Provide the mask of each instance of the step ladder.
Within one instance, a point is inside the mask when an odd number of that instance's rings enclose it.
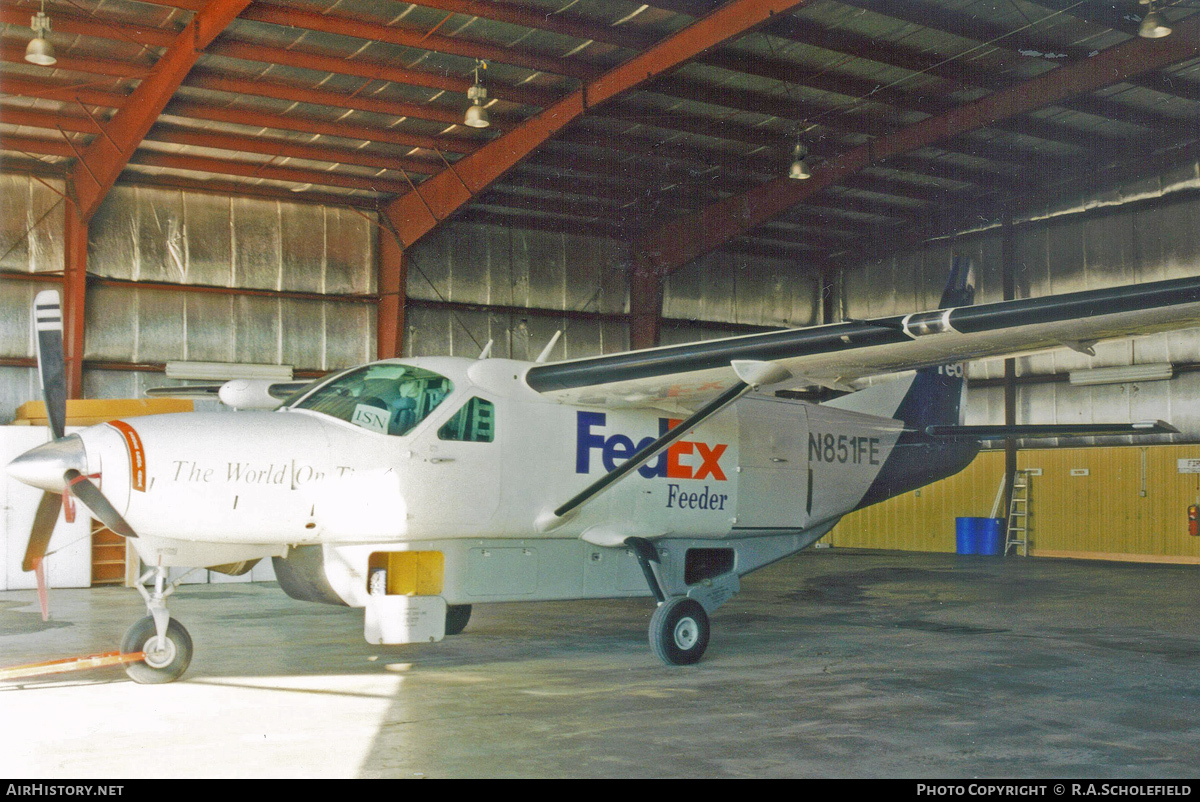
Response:
[[[1007,529],[1005,551],[1006,557],[1012,550],[1019,549],[1020,556],[1028,556],[1029,532],[1029,510],[1030,488],[1029,479],[1030,475],[1027,470],[1017,470],[1015,473],[1007,520]]]

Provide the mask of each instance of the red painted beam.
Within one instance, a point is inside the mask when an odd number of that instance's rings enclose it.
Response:
[[[628,49],[641,50],[654,45],[653,39],[632,28],[604,25],[578,17],[558,12],[549,13],[543,8],[493,0],[482,2],[478,0],[416,0],[413,4],[468,16],[473,16],[535,29],[550,31],[582,40],[589,40]]]
[[[79,213],[76,203],[66,203],[64,218],[64,258],[63,341],[66,372],[67,398],[76,399],[83,397],[83,371],[88,231],[88,223]]]
[[[165,114],[193,119],[219,121],[260,128],[318,134],[341,138],[456,153],[468,153],[478,148],[476,144],[450,137],[428,137],[397,132],[386,129],[317,120],[183,102],[173,102],[164,110]],[[442,162],[431,163],[369,149],[319,148],[294,142],[281,143],[303,149],[289,152],[271,149],[272,140],[210,131],[195,131],[196,136],[213,137],[209,140],[173,138],[169,132],[185,130],[178,126],[162,123],[152,128],[145,139],[262,153],[394,169],[399,166],[429,175],[442,167]],[[81,111],[72,113],[65,109],[54,113],[7,106],[0,113],[5,123],[45,129],[52,132],[58,129],[75,133],[98,134],[100,130],[92,119]]]
[[[465,94],[473,83],[473,78],[401,67],[369,59],[326,55],[303,50],[272,47],[235,40],[224,40],[210,47],[209,53],[231,58],[310,70],[317,72],[356,76],[376,80]],[[559,94],[533,88],[508,86],[491,80],[488,84],[489,97],[516,103],[539,106],[548,105],[558,98]]]
[[[356,149],[307,144],[270,137],[255,137],[189,128],[171,124],[158,123],[147,134],[145,139],[243,153],[254,153],[280,158],[293,158],[313,161],[362,166],[388,170],[402,170],[423,175],[430,175],[442,169],[443,163],[439,160],[413,158],[368,148]]]
[[[442,168],[442,162],[407,157],[370,148],[348,148],[312,145],[273,138],[255,137],[187,128],[172,124],[158,123],[146,134],[146,140],[232,151],[238,153],[256,153],[276,157],[284,157],[393,170],[401,168],[420,175],[431,175]],[[4,123],[93,135],[100,133],[95,123],[83,114],[56,114],[25,109],[5,108],[3,114]],[[47,145],[60,154],[67,153],[58,145]],[[148,151],[132,158],[132,162],[153,151]]]
[[[405,247],[410,246],[567,125],[590,109],[679,66],[697,54],[748,31],[779,14],[811,0],[735,0],[720,9],[584,86],[557,103],[422,184],[418,191],[408,192],[384,208]]]
[[[630,277],[630,320],[629,327],[630,347],[634,350],[654,347],[659,345],[661,333],[661,321],[663,301],[663,285],[661,279],[655,272],[653,268],[635,261],[634,267]]]
[[[508,64],[534,70],[586,80],[595,77],[597,69],[582,62],[539,55],[516,48],[511,48],[470,40],[464,37],[447,37],[402,24],[380,25],[333,13],[324,14],[274,3],[256,2],[242,14],[244,19],[374,41],[381,41],[403,46]]]
[[[88,105],[119,109],[128,99],[128,95],[94,88],[91,83],[82,83],[77,81],[44,79],[32,80],[6,75],[1,86],[5,95],[55,100],[63,102],[81,102]]]
[[[65,110],[55,113],[36,111],[28,108],[4,107],[0,113],[0,117],[6,125],[23,126],[45,129],[51,132],[58,130],[92,135],[100,132],[95,123],[81,112],[68,114]]]
[[[224,159],[141,150],[129,160],[129,164],[210,174],[236,176],[318,186],[338,187],[380,194],[394,195],[411,189],[407,182],[373,176],[355,176],[319,170],[296,168],[276,165],[268,161],[252,161],[240,159]],[[30,154],[75,158],[77,151],[65,140],[26,137],[0,133],[0,149]],[[363,205],[350,198],[340,201],[330,197],[329,202],[344,202],[348,205]],[[237,194],[238,190],[227,182],[220,182],[226,191]],[[296,200],[305,200],[306,193],[296,194]],[[159,183],[167,183],[165,175]]]
[[[208,0],[141,0],[141,2],[154,5],[183,9],[194,11],[200,11],[204,9]]]
[[[1200,55],[1200,17],[1192,17],[1178,24],[1172,36],[1157,40],[1134,39],[1081,61],[1058,68],[1030,80],[881,137],[828,160],[815,170],[812,178],[801,181],[781,177],[665,225],[634,242],[635,261],[648,263],[663,276],[759,225],[848,176],[883,160],[1082,94]]]
[[[409,185],[405,182],[377,177],[354,176],[326,171],[278,166],[266,161],[253,161],[233,159],[225,159],[144,151],[139,151],[131,160],[132,164],[223,175],[230,175],[320,186],[338,187],[383,194],[396,194],[409,189]]]
[[[50,13],[54,33],[95,37],[157,47],[169,47],[176,37],[179,31],[126,23],[106,15],[93,13],[88,16],[74,14],[61,7],[55,7]],[[38,3],[13,3],[0,8],[0,22],[27,28],[32,15],[41,9]]]
[[[185,191],[223,196],[263,198],[301,204],[337,206],[375,211],[379,202],[373,196],[350,195],[313,189],[297,192],[282,186],[206,177],[198,178],[172,174],[146,174],[125,172],[118,182],[119,186],[140,186],[179,189]]]
[[[404,343],[407,276],[406,255],[391,231],[379,225],[377,247],[377,283],[379,296],[376,319],[377,342],[376,359],[385,359],[403,356]]]
[[[61,138],[51,139],[28,137],[0,133],[0,150],[14,151],[32,154],[73,158],[77,155],[70,143]]]
[[[211,0],[191,20],[155,65],[150,75],[141,82],[128,101],[107,126],[107,135],[95,137],[71,172],[70,183],[73,188],[82,220],[87,221],[91,218],[142,140],[206,47],[250,4],[250,0]]]
[[[341,138],[463,154],[478,150],[479,144],[468,139],[450,136],[425,136],[397,130],[356,124],[343,120],[334,121],[317,119],[290,112],[282,115],[237,108],[222,107],[177,100],[170,103],[164,111],[165,114],[193,119],[223,122],[260,128],[316,134]]]
[[[383,194],[397,194],[411,190],[408,182],[374,176],[358,176],[319,170],[288,167],[274,164],[270,161],[254,161],[239,159],[226,159],[143,150],[135,153],[128,163],[145,166],[279,181],[292,183],[345,188]],[[32,154],[74,158],[78,152],[64,139],[49,139],[0,134],[0,149]]]
[[[251,95],[377,113],[392,117],[404,116],[444,123],[448,125],[462,125],[463,109],[440,105],[419,104],[392,99],[348,94],[344,92],[315,89],[283,82],[237,78],[204,71],[198,71],[188,79],[188,86],[239,95]],[[516,124],[495,114],[492,119],[493,127],[501,131]]]
[[[148,65],[89,56],[63,54],[59,56],[54,67],[56,71],[76,72],[91,75],[99,75],[116,78],[130,78],[145,79],[150,73],[150,66]],[[0,44],[0,61],[18,64],[24,64],[25,48],[17,44]]]

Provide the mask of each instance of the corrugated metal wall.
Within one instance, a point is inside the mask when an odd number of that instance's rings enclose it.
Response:
[[[64,183],[60,181],[0,173],[0,269],[22,273],[61,273],[63,268]],[[7,280],[0,276],[0,357],[32,358],[34,353],[29,312],[35,294],[49,285],[28,281]],[[11,420],[14,409],[25,401],[40,397],[38,379],[33,368],[0,366],[0,424]]]
[[[351,209],[120,185],[111,192],[90,226],[88,273],[119,283],[88,283],[85,359],[124,363],[158,363],[177,360],[290,364],[301,370],[330,370],[367,361],[375,355],[375,305],[319,295],[368,295],[375,292],[375,226],[369,218]],[[0,175],[2,269],[27,273],[63,271],[63,217],[58,183],[49,187],[27,176]],[[34,353],[28,310],[36,292],[50,285],[17,279],[0,280],[0,357],[32,357]],[[86,370],[83,389],[87,397],[140,397],[145,387],[168,384],[161,373],[115,370]],[[0,367],[0,420],[9,420],[19,403],[39,397],[36,375],[31,368]],[[207,293],[181,289],[198,286],[315,294],[304,298]],[[156,282],[155,288],[118,282]]]
[[[820,278],[792,260],[774,260],[717,252],[700,258],[670,277],[664,287],[663,316],[668,319],[765,326],[802,327],[820,323]],[[663,327],[661,344],[668,345],[745,333],[730,327],[689,325],[685,323]]]
[[[370,219],[349,209],[140,187],[116,187],[90,224],[89,274],[120,280],[337,295],[369,294],[375,291],[375,228]],[[179,360],[289,364],[299,369],[328,370],[365,362],[374,356],[374,305],[350,301],[193,293],[133,286],[101,286],[88,290],[85,359],[152,363]],[[84,377],[87,395],[136,397],[146,383],[146,374],[91,371]]]
[[[550,361],[628,350],[628,329],[623,319],[526,313],[516,307],[576,313],[624,314],[628,311],[625,248],[610,240],[481,224],[452,223],[437,229],[408,253],[408,297],[418,302],[408,304],[405,317],[405,354],[477,356],[489,340],[494,340],[492,356],[534,360],[558,329],[564,333],[549,357]],[[460,304],[505,307],[509,310],[463,309]],[[419,301],[450,302],[426,305]]]
[[[1200,474],[1179,473],[1178,459],[1200,459],[1200,447],[1193,444],[1142,447],[1037,449],[1019,452],[1017,467],[1041,469],[1041,475],[1030,477],[1030,555],[1200,563],[1200,538],[1187,534],[1187,505],[1200,502]],[[970,467],[956,476],[847,516],[825,539],[834,546],[948,552],[955,552],[955,518],[961,516],[989,517],[1003,473],[1003,452],[983,452]]]

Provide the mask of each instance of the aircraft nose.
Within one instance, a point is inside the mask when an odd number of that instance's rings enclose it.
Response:
[[[82,439],[73,434],[38,446],[21,455],[8,464],[7,473],[13,478],[28,485],[52,492],[62,492],[65,486],[64,475],[70,468],[86,474],[87,470],[86,452]]]

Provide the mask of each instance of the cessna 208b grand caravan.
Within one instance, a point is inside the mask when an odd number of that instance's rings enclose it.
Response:
[[[265,385],[227,385],[225,396],[261,396],[273,410],[162,415],[106,423],[65,435],[61,312],[56,291],[39,293],[35,302],[39,363],[53,439],[10,462],[10,475],[45,491],[25,556],[25,570],[40,568],[64,493],[76,498],[111,530],[130,539],[148,569],[138,585],[150,613],[127,632],[121,651],[146,655],[126,669],[139,682],[168,682],[183,674],[192,656],[191,638],[167,610],[170,566],[205,567],[236,574],[271,556],[280,585],[293,598],[365,608],[365,637],[373,643],[429,642],[463,630],[474,603],[652,596],[659,602],[650,622],[651,649],[667,664],[694,664],[707,649],[710,614],[739,591],[739,577],[814,544],[846,513],[952,475],[971,463],[982,437],[1175,431],[1164,423],[1030,427],[963,427],[964,361],[1089,344],[1114,337],[1200,325],[1200,277],[974,306],[967,270],[955,265],[939,310],[549,363],[441,357],[390,359],[342,371],[298,390],[280,405]],[[847,390],[852,379],[913,369],[914,373],[818,404],[775,397],[776,389],[816,384]]]

